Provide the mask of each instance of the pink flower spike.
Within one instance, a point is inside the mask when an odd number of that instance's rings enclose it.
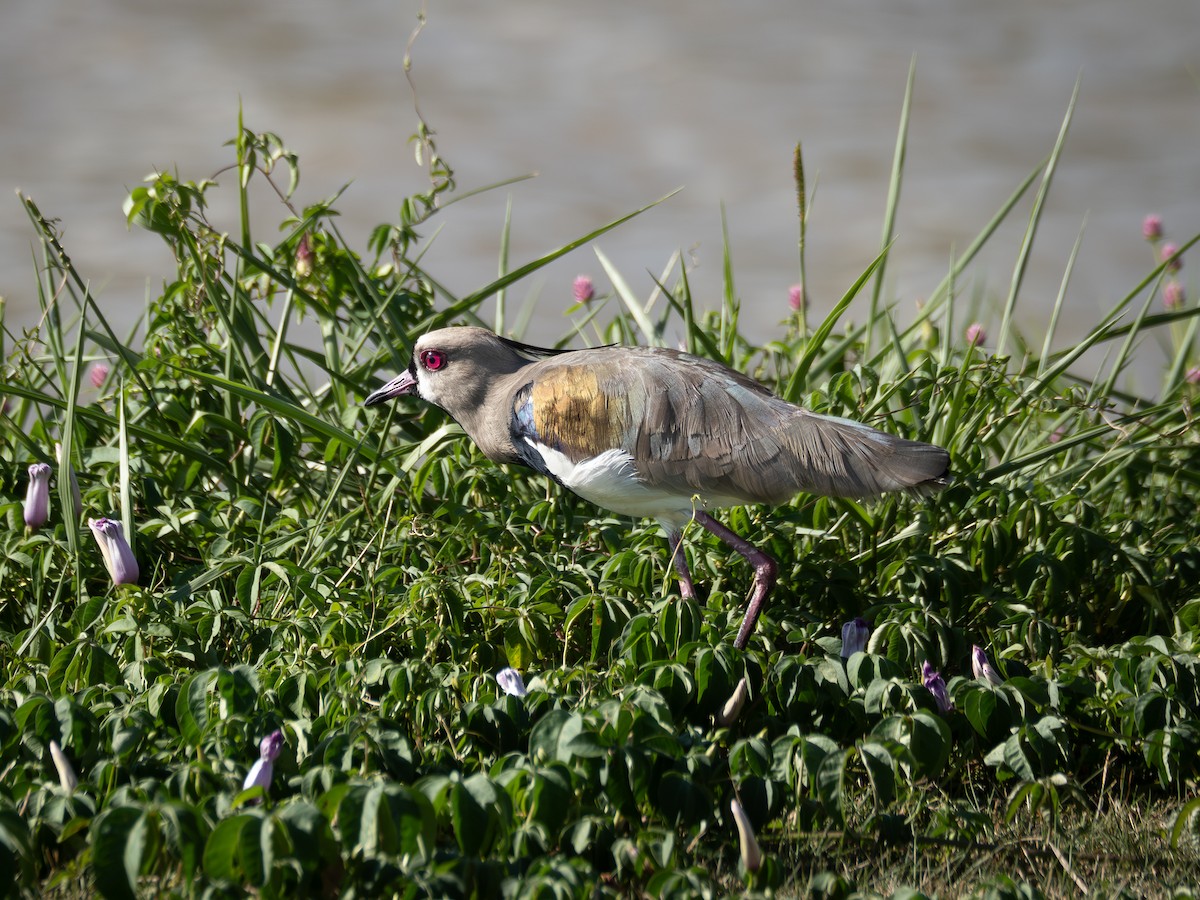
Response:
[[[1193,385],[1200,384],[1200,366],[1189,368],[1185,376],[1185,379],[1188,383]]]
[[[805,300],[805,296],[803,284],[798,283],[791,286],[788,291],[789,303],[790,308],[795,312],[799,312],[804,309]]]
[[[1171,259],[1179,252],[1179,247],[1173,243],[1165,243],[1161,249],[1161,260],[1165,262],[1169,260],[1166,266],[1166,270],[1173,273],[1179,271],[1182,267],[1182,258]]]
[[[1185,292],[1181,283],[1172,279],[1163,286],[1163,305],[1166,310],[1175,310],[1182,307],[1185,300]]]
[[[124,537],[120,522],[103,517],[99,519],[89,519],[88,524],[97,542],[114,585],[136,584],[140,575],[139,566],[130,546]]]
[[[594,285],[590,277],[581,274],[574,279],[573,286],[573,291],[576,302],[581,304],[587,303],[593,299],[595,295]]]
[[[972,646],[972,670],[976,679],[986,681],[993,685],[999,685],[1004,681],[992,666],[985,651],[977,645]]]
[[[92,385],[97,389],[102,388],[110,372],[110,367],[103,363],[97,363],[91,367],[89,374],[89,378]]]
[[[986,333],[983,327],[980,323],[973,323],[966,328],[965,335],[966,339],[969,345],[973,346],[983,344],[986,340]]]
[[[1161,217],[1155,214],[1150,214],[1144,218],[1142,226],[1142,232],[1145,239],[1152,242],[1161,239],[1163,232],[1163,225]]]
[[[50,500],[49,491],[49,479],[51,472],[51,467],[44,463],[33,463],[28,469],[29,481],[24,507],[24,521],[29,528],[35,530],[45,525],[49,519]]]

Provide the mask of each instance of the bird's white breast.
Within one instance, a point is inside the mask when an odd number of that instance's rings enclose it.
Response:
[[[567,488],[592,503],[615,512],[636,517],[651,517],[678,525],[691,519],[694,498],[648,486],[639,478],[632,455],[622,450],[610,449],[595,456],[575,462],[559,451],[526,437],[526,443],[542,458],[547,470]]]

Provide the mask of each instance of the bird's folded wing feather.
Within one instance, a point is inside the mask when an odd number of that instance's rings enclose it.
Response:
[[[833,496],[865,496],[916,486],[943,476],[948,456],[939,447],[905,440],[848,420],[820,416],[778,398],[754,380],[711,361],[662,350],[629,350],[618,356],[600,351],[574,353],[570,361],[549,360],[534,367],[528,384],[516,394],[513,415],[514,439],[528,439],[549,446],[577,461],[617,448],[630,454],[640,479],[673,492],[749,502],[781,503],[800,491]]]

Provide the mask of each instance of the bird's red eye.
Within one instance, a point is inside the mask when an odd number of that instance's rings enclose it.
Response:
[[[435,350],[425,350],[420,353],[419,359],[423,367],[431,371],[435,371],[441,369],[446,363],[446,357],[441,351]]]

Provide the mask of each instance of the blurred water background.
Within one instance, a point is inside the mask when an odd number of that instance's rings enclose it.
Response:
[[[844,0],[825,4],[767,0],[737,4],[701,0],[466,3],[433,2],[412,54],[417,100],[463,190],[536,171],[537,178],[456,204],[434,219],[441,231],[424,262],[450,289],[466,294],[495,276],[506,202],[514,208],[510,258],[516,266],[682,185],[683,193],[597,242],[643,296],[677,249],[691,262],[693,293],[711,307],[720,303],[722,260],[721,209],[724,204],[745,328],[754,339],[770,339],[787,313],[788,287],[797,280],[797,216],[791,172],[792,147],[802,140],[813,199],[808,245],[808,295],[819,316],[877,254],[905,78],[915,57],[916,81],[906,171],[886,294],[904,311],[933,291],[949,264],[1052,147],[1077,77],[1082,85],[1076,114],[1032,258],[1017,324],[1040,340],[1072,246],[1087,220],[1060,341],[1074,341],[1148,272],[1154,259],[1140,232],[1145,213],[1162,215],[1169,238],[1182,241],[1200,230],[1200,6],[1195,0]],[[227,165],[240,101],[248,127],[280,133],[302,161],[301,206],[351,183],[340,203],[343,233],[362,249],[372,226],[395,219],[400,199],[427,186],[407,143],[418,121],[401,62],[421,4],[415,0],[202,0],[16,0],[7,4],[0,39],[0,185],[25,192],[61,223],[66,246],[107,314],[127,328],[173,268],[166,248],[153,234],[127,229],[120,207],[126,191],[157,167],[197,180]],[[32,328],[38,318],[31,227],[15,196],[0,203],[0,288],[10,329]],[[1029,216],[1026,202],[961,284],[962,323],[977,317],[993,328]],[[565,331],[573,277],[586,272],[607,286],[595,256],[585,247],[514,289],[511,302],[540,297],[530,337],[551,340]],[[236,233],[234,209],[215,207],[214,224]],[[1140,351],[1148,373],[1156,369],[1161,350],[1150,340]],[[1200,256],[1181,273],[1193,288]]]

